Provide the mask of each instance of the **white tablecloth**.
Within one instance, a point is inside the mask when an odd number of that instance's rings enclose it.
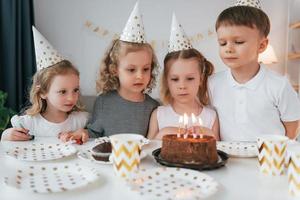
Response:
[[[80,159],[75,155],[62,159],[52,161],[40,162],[23,162],[7,156],[4,152],[9,148],[11,148],[15,145],[28,145],[34,141],[27,142],[1,142],[0,149],[0,200],[23,200],[27,199],[34,200],[59,200],[63,199],[82,200],[102,199],[109,200],[117,200],[126,199],[134,200],[143,199],[138,194],[132,191],[127,187],[115,176],[111,165],[94,164]],[[259,171],[257,158],[229,158],[226,166],[218,169],[203,172],[214,178],[219,184],[218,191],[208,199],[219,200],[233,200],[237,199],[250,200],[278,200],[283,200],[294,199],[288,193],[288,183],[287,176],[274,177],[263,175]],[[21,165],[44,165],[48,163],[79,163],[84,165],[95,166],[101,175],[99,181],[82,188],[71,191],[48,194],[41,194],[29,193],[6,186],[3,182],[3,177],[12,175]],[[162,166],[155,161],[151,154],[152,151],[160,146],[160,142],[156,141],[151,141],[151,143],[145,146],[145,150],[148,152],[148,156],[142,160],[141,164],[143,168],[152,168]],[[34,142],[55,143],[60,142],[55,138],[36,138]],[[92,140],[84,145],[75,145],[78,150],[89,148],[95,143]]]

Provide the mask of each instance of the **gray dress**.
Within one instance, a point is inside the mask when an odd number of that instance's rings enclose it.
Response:
[[[147,135],[150,117],[152,112],[155,108],[159,106],[159,103],[148,95],[146,93],[144,102],[132,102],[124,99],[119,95],[117,91],[113,91],[108,93],[102,94],[97,97],[94,106],[92,116],[87,125],[88,130],[90,137],[96,137],[109,136],[114,134],[123,133],[134,133],[142,135],[146,137]]]

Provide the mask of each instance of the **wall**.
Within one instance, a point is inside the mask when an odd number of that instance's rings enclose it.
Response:
[[[34,0],[35,12],[35,20],[37,29],[46,37],[55,48],[73,62],[79,69],[81,73],[81,87],[83,95],[92,95],[96,94],[95,87],[95,81],[101,59],[112,38],[111,33],[121,33],[123,28],[136,1],[137,0],[39,0]],[[218,55],[218,49],[214,27],[215,20],[220,12],[227,7],[233,4],[233,0],[162,0],[140,0],[140,10],[143,14],[144,24],[148,41],[156,40],[156,51],[160,64],[166,52],[166,45],[163,46],[161,41],[168,41],[169,35],[172,12],[175,12],[179,21],[183,26],[187,34],[191,36],[201,33],[204,38],[193,43],[194,47],[199,49],[206,57],[214,63],[216,67],[216,71],[224,70],[225,68]],[[269,67],[283,74],[285,60],[287,16],[287,1],[277,0],[263,0],[262,5],[263,9],[269,16],[272,24],[271,31],[269,38],[279,59],[279,63]],[[98,27],[105,28],[110,32],[105,36],[93,31],[85,25],[87,21],[91,22],[93,27]],[[158,89],[153,92],[152,96],[158,97]],[[213,34],[208,34],[208,30],[212,30]]]
[[[300,60],[298,59],[287,59],[286,66],[286,71],[290,79],[291,83],[299,88],[300,80]],[[300,52],[300,28],[296,28],[296,29],[289,28],[288,31],[288,38],[287,53],[293,53]],[[292,24],[300,21],[300,12],[299,14],[300,6],[300,0],[289,0],[289,13],[288,24]],[[300,94],[300,90],[298,89],[299,90],[299,94]]]

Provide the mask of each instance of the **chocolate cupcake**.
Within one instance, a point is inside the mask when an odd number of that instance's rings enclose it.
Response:
[[[98,144],[92,148],[91,152],[94,159],[100,161],[109,161],[109,157],[112,151],[112,147],[110,142],[106,142]]]

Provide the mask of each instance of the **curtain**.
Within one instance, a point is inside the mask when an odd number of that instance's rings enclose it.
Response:
[[[16,111],[18,111],[24,106],[27,101],[28,93],[32,77],[35,72],[35,59],[33,38],[31,28],[34,23],[34,19],[33,0],[0,0],[0,89],[8,94],[6,106]]]

